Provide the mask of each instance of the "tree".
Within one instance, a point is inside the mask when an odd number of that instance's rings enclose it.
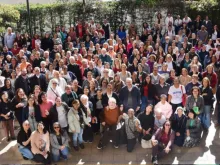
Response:
[[[6,28],[10,26],[11,27],[16,27],[16,25],[20,18],[20,14],[18,10],[16,10],[13,6],[4,4],[0,4],[0,32],[4,32]]]

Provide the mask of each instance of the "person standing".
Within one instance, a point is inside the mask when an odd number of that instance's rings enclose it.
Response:
[[[7,28],[7,32],[4,37],[4,45],[7,46],[8,49],[12,49],[13,47],[14,41],[16,37],[15,33],[12,33],[12,29],[13,28],[9,27]]]

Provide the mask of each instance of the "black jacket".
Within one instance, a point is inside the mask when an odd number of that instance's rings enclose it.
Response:
[[[154,84],[150,84],[152,85],[148,85],[148,99],[150,100],[155,99],[155,97],[157,94],[156,89]],[[141,98],[144,94],[144,86],[145,86],[143,82],[140,86],[140,88]]]
[[[14,119],[14,115],[13,115],[11,102],[9,99],[7,103],[6,103],[1,100],[0,105],[0,115],[3,114],[5,115],[10,112],[11,112],[9,116],[9,119],[6,119],[2,116],[0,116],[0,122],[1,121],[5,121],[9,120]]]
[[[185,115],[182,115],[179,119],[178,114],[174,114],[171,118],[172,125],[171,125],[173,130],[176,132],[178,132],[182,135],[180,136],[184,136],[186,130],[186,126],[187,118]]]
[[[47,88],[47,84],[46,77],[44,74],[40,74],[39,79],[38,78],[36,75],[32,76],[29,81],[30,81],[30,87],[32,93],[34,90],[35,85],[39,85],[42,91],[46,92]]]
[[[108,106],[108,101],[109,99],[106,92],[104,95],[103,93],[102,102],[102,103],[104,107]],[[116,104],[119,105],[120,105],[120,101],[118,96],[114,91],[112,94],[112,97],[116,99]]]
[[[139,120],[142,128],[147,131],[150,127],[151,129],[150,134],[152,134],[154,129],[154,123],[155,119],[152,112],[148,115],[146,115],[146,110],[142,112],[136,117],[139,119]]]
[[[214,96],[213,95],[212,88],[210,87],[208,87],[204,89],[202,88],[204,87],[200,87],[200,91],[202,96],[203,96],[204,101],[204,105],[208,105],[212,106],[214,101]],[[207,94],[208,95],[203,95],[203,94]]]
[[[18,134],[17,139],[18,144],[22,145],[23,147],[22,141],[23,142],[24,142],[28,140],[30,138],[31,134],[31,130],[29,129],[27,133],[25,132],[23,128],[22,127]],[[30,149],[31,147],[31,143],[29,141],[29,143],[27,146],[23,146],[28,148]]]
[[[80,85],[82,82],[82,76],[80,68],[78,64],[72,64],[74,65],[70,64],[68,66],[68,71],[71,71],[74,75],[75,73],[75,77],[76,75],[78,82],[79,80]]]
[[[30,89],[30,85],[29,87],[30,83],[30,79],[28,77],[25,79],[20,75],[15,81],[15,90],[16,92],[18,88],[22,88],[27,96],[30,94],[31,90]]]
[[[51,123],[52,124],[56,122],[58,122],[58,114],[56,106],[56,103],[50,110],[49,118]],[[66,103],[62,102],[62,106],[63,106],[66,112],[66,116],[68,113],[68,112],[70,109]]]
[[[53,42],[51,38],[43,38],[41,41],[42,49],[45,51],[49,49],[51,51],[53,48]]]
[[[40,122],[42,118],[41,115],[41,113],[39,105],[34,105],[35,120],[38,122]],[[23,121],[28,120],[29,114],[29,106],[28,105],[24,108],[23,109],[23,113],[22,111],[23,117]]]

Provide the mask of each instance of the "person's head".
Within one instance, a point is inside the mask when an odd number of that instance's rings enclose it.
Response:
[[[171,129],[171,122],[168,120],[167,119],[163,125],[163,130],[165,131],[170,131]],[[170,133],[171,132],[169,132],[169,133]]]
[[[84,94],[88,96],[90,91],[90,90],[88,86],[85,86],[83,89],[83,94]]]
[[[159,66],[155,65],[153,67],[153,73],[156,74],[158,73],[158,67]]]
[[[47,96],[45,92],[41,92],[38,96],[38,103],[40,104],[48,102],[47,101]]]
[[[65,92],[68,96],[72,91],[71,90],[71,86],[70,85],[66,85],[65,88]]]
[[[132,79],[130,78],[126,78],[126,85],[129,89],[132,88]]]
[[[34,95],[32,93],[28,98],[28,105],[31,106],[29,105],[33,106],[35,101],[34,99]]]
[[[179,86],[179,78],[177,77],[175,77],[173,81],[174,85],[175,86]]]
[[[13,28],[9,27],[7,29],[8,34],[11,34],[12,33],[12,29]]]
[[[166,102],[167,96],[168,95],[162,94],[160,97],[160,98],[162,102]]]
[[[27,74],[27,70],[26,69],[22,69],[21,74],[22,76],[26,76]]]
[[[177,106],[176,112],[179,117],[181,117],[184,113],[184,108],[180,106],[178,108]]]
[[[40,121],[41,122],[37,123],[37,130],[40,134],[41,133],[45,134],[47,132],[45,128],[44,123]]]
[[[144,81],[148,84],[151,84],[151,75],[149,74],[147,74]]]
[[[16,92],[16,97],[19,99],[21,99],[25,97],[25,94],[23,89],[22,88],[18,88]]]
[[[80,104],[79,100],[75,99],[72,103],[73,108],[76,110],[78,110],[80,106]]]
[[[204,77],[202,81],[203,88],[204,87],[209,87],[210,85],[210,80],[206,77]]]
[[[88,96],[84,94],[82,96],[81,94],[80,100],[83,105],[87,105],[88,103]]]
[[[188,70],[186,68],[182,68],[182,75],[186,76],[187,74],[188,76]]]
[[[109,109],[113,109],[116,108],[117,104],[116,106],[116,99],[112,97],[110,97],[108,102],[109,108]]]
[[[55,122],[54,124],[53,122],[53,129],[54,133],[58,134],[62,134],[62,130],[60,125],[59,122]]]
[[[55,78],[54,77],[51,81],[52,85],[52,88],[55,89],[56,89],[56,88],[58,85],[58,80]]]
[[[165,82],[165,77],[162,75],[160,75],[159,79],[159,83],[163,85]]]
[[[1,95],[1,99],[4,101],[7,101],[9,96],[8,97],[8,92],[7,91],[3,91]]]
[[[60,97],[56,97],[55,99],[55,103],[57,107],[60,107],[62,102]]]
[[[30,124],[28,120],[25,120],[22,124],[23,131],[24,130],[26,131],[30,129]]]
[[[107,92],[110,93],[112,92],[113,88],[112,84],[110,83],[108,83],[107,88]]]
[[[193,74],[192,77],[192,83],[195,84],[198,82],[198,75],[197,74]]]
[[[206,67],[207,71],[209,74],[213,73],[213,65],[209,64],[211,65],[209,65]]]
[[[151,104],[149,104],[146,108],[146,112],[145,110],[146,114],[150,114],[151,113],[153,109],[153,105]]]
[[[11,88],[11,82],[10,78],[5,78],[4,83],[5,87],[7,88]]]
[[[188,117],[191,119],[195,119],[197,115],[196,114],[194,111],[194,110],[191,109],[188,114]]]
[[[124,64],[122,64],[121,67],[122,71],[126,71],[127,70],[127,66]]]
[[[34,69],[34,73],[37,75],[40,75],[40,68],[39,67],[35,67]]]
[[[199,96],[200,92],[200,91],[199,87],[195,86],[194,86],[191,91],[193,96],[197,98]]]
[[[130,108],[128,111],[128,114],[129,118],[133,118],[135,114],[134,109]]]
[[[159,108],[158,107],[155,111],[155,117],[159,119],[162,117],[162,110]]]

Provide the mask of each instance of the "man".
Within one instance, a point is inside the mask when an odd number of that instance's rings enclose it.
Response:
[[[197,33],[197,39],[202,41],[204,45],[206,43],[207,43],[208,36],[208,32],[205,30],[205,26],[203,24],[201,27],[201,31],[200,29]]]
[[[203,20],[203,25],[204,25],[209,35],[209,37],[212,33],[212,27],[213,29],[212,24],[212,22],[210,21],[208,16],[206,16],[204,22]]]
[[[103,22],[102,29],[104,30],[105,34],[105,40],[109,39],[110,37],[111,32],[111,28],[109,24],[105,18]]]
[[[97,147],[97,149],[101,149],[106,146],[109,140],[108,137],[109,137],[108,133],[110,129],[112,131],[113,143],[115,148],[118,148],[119,144],[119,134],[117,133],[116,132],[117,125],[120,121],[122,117],[122,107],[120,110],[116,103],[116,101],[114,98],[110,98],[108,103],[108,107],[104,108],[100,115],[100,121],[103,127],[103,132],[99,143]]]
[[[72,103],[75,99],[79,99],[78,98],[77,94],[73,91],[72,90],[70,85],[66,85],[65,89],[65,93],[61,96],[62,102],[64,102],[70,107],[72,107]]]
[[[191,82],[188,83],[185,87],[186,93],[187,95],[191,95],[191,91],[194,86],[200,87],[199,86],[202,84],[200,83],[199,83],[198,79],[198,75],[194,74],[193,73]]]
[[[36,51],[38,52],[35,52],[35,58],[33,62],[33,67],[40,67],[40,63],[45,60],[42,56],[41,58],[40,52]]]
[[[147,72],[145,73],[150,74],[150,68],[148,64],[147,63],[147,58],[146,57],[142,57],[141,61],[142,69],[143,67],[143,72]]]
[[[23,122],[22,127],[24,128],[20,129],[20,130],[17,137],[18,149],[19,151],[22,155],[25,160],[31,159],[29,160],[33,159],[33,155],[31,151],[31,137],[30,139],[31,134],[30,125],[28,120],[27,120]]]
[[[94,62],[93,61],[89,61],[88,63],[89,67],[84,70],[83,76],[86,77],[89,70],[90,71],[91,71],[93,75],[93,78],[97,79],[95,80],[99,80],[99,79],[101,75],[99,71],[95,66],[94,68]]]
[[[39,52],[40,53],[40,57],[43,57],[44,54],[44,50],[40,48],[40,44],[38,43],[36,44],[35,45],[35,49],[32,50],[32,53],[36,54],[34,53]]]
[[[80,85],[82,82],[82,76],[80,68],[78,64],[77,65],[75,59],[72,55],[69,59],[69,63],[70,62],[67,67],[68,67],[68,71],[71,71],[74,75],[75,73],[75,77],[76,75],[78,82],[79,80]]]
[[[198,53],[197,55],[195,47],[192,47],[190,50],[189,54],[189,58],[192,59],[196,56],[198,57]]]
[[[12,49],[14,44],[14,41],[16,37],[15,33],[12,33],[12,29],[13,28],[9,27],[7,28],[7,32],[4,37],[4,44],[8,49]]]
[[[132,79],[130,78],[126,78],[126,86],[124,86],[121,90],[119,95],[119,99],[121,102],[120,104],[123,109],[125,113],[131,108],[135,110],[135,112],[139,111],[140,107],[140,91],[138,87],[134,85],[132,85]]]
[[[171,46],[172,46],[172,44],[170,40],[170,38],[171,37],[167,36],[165,38],[165,43],[162,44],[162,47],[165,53],[167,54],[168,52],[168,47]]]
[[[34,70],[34,74],[31,78],[30,76],[30,89],[32,93],[34,91],[34,87],[37,85],[40,86],[41,90],[45,92],[46,92],[47,88],[47,82],[46,77],[45,75],[40,73],[40,69],[39,67],[35,67]]]
[[[26,69],[22,69],[21,73],[22,74],[17,77],[19,78],[16,78],[15,83],[15,90],[16,92],[18,88],[22,88],[27,96],[30,94],[30,90],[29,86],[30,82],[29,78],[27,76],[27,71]]]
[[[124,113],[123,116],[123,117],[125,121],[125,130],[127,137],[127,152],[132,152],[135,146],[137,138],[135,134],[136,131],[137,133],[142,131],[141,124],[140,126],[140,121],[135,117],[135,113],[134,109],[129,109],[128,112],[128,114]]]
[[[156,65],[153,66],[153,72],[149,75],[151,75],[151,83],[154,84],[158,84],[159,82],[160,74],[158,72],[158,66]]]
[[[157,98],[156,102],[159,102],[160,100],[160,96],[163,94],[168,95],[168,93],[170,86],[169,84],[165,82],[165,77],[164,76],[160,76],[159,81],[159,83],[155,85],[156,91],[156,100]]]
[[[207,51],[206,50],[206,46],[207,45],[203,44],[202,48],[199,52],[198,54],[200,62],[202,65],[204,69],[204,60],[207,55],[208,57],[209,52]]]

